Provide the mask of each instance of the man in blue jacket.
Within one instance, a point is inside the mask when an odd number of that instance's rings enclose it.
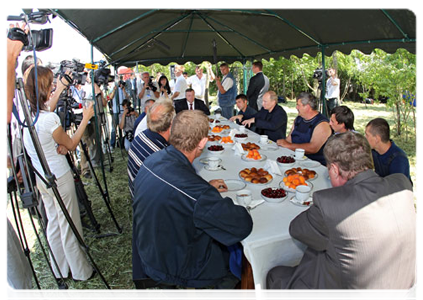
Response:
[[[372,154],[376,173],[382,177],[396,173],[403,173],[411,182],[409,161],[405,152],[394,143],[390,138],[390,128],[388,122],[382,118],[377,118],[370,121],[366,126],[365,135],[372,149]]]
[[[176,115],[171,127],[170,146],[149,156],[141,167],[134,183],[133,220],[134,236],[138,236],[135,255],[139,255],[141,265],[133,266],[144,271],[146,275],[158,283],[198,288],[213,286],[217,288],[233,288],[237,281],[230,271],[228,246],[234,245],[247,237],[252,229],[252,218],[244,207],[235,205],[229,197],[222,198],[219,192],[228,190],[223,180],[212,180],[208,182],[197,175],[192,163],[196,157],[200,156],[207,142],[209,124],[208,117],[200,111],[185,110]]]

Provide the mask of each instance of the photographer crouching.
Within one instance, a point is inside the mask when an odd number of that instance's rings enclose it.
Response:
[[[124,135],[124,146],[127,152],[129,150],[132,141],[134,137],[134,124],[139,114],[131,107],[131,103],[129,99],[124,99],[122,103],[123,111],[119,118],[119,126],[122,131],[123,129]]]

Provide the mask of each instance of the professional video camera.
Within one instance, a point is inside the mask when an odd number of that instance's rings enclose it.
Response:
[[[85,66],[85,64],[80,63],[75,60],[72,61],[64,60],[60,63],[60,67],[59,72],[61,76],[65,76],[67,80],[73,84],[73,85],[78,84],[84,85],[86,83],[87,73],[88,72],[84,72]],[[70,78],[66,77],[66,72],[71,70],[72,78]]]
[[[100,67],[99,69],[94,72],[94,82],[98,85],[106,84],[114,81],[114,77],[115,76],[111,75],[110,76],[111,70],[103,67]]]
[[[319,80],[317,81],[321,82],[323,78],[323,73],[322,68],[319,68],[314,71],[313,78]],[[327,79],[329,77],[328,70],[325,70],[325,75]]]
[[[37,51],[42,51],[51,48],[52,44],[53,34],[53,29],[51,28],[39,30],[32,30],[26,35],[25,31],[18,27],[14,27],[9,29],[8,38],[12,40],[19,40],[24,44],[23,51],[30,51],[34,49]],[[9,21],[22,21],[28,23],[40,24],[42,25],[49,21],[48,17],[51,13],[45,10],[42,10],[38,12],[33,12],[28,15],[22,14],[18,16],[8,16],[7,19]]]

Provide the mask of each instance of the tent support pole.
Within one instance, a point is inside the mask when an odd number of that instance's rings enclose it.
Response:
[[[320,94],[322,109],[322,113],[324,116],[328,116],[326,100],[325,101],[326,87],[326,74],[325,67],[325,50],[326,46],[324,45],[322,45],[322,81],[321,96]]]
[[[247,86],[248,88],[247,81],[247,75],[246,60],[244,60],[243,63],[243,80],[244,84],[243,87],[244,93],[246,96],[247,92]]]

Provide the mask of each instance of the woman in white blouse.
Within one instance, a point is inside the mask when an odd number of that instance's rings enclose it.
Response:
[[[83,109],[83,118],[76,132],[70,138],[61,125],[59,116],[55,113],[50,111],[48,104],[52,90],[53,74],[51,70],[41,66],[37,66],[37,80],[35,76],[35,66],[29,72],[25,84],[25,93],[30,103],[32,114],[36,115],[38,102],[39,113],[35,128],[43,151],[51,171],[55,176],[58,190],[68,212],[80,235],[83,235],[79,209],[73,175],[65,156],[61,153],[60,149],[74,150],[79,143],[85,129],[94,112],[91,101],[88,107]],[[42,196],[48,220],[47,231],[47,237],[61,273],[53,263],[53,269],[56,277],[60,279],[60,274],[65,278],[70,277],[70,271],[74,280],[86,280],[95,274],[83,250],[70,227],[59,205],[51,188],[47,187],[43,181],[37,175],[37,186]],[[41,175],[45,175],[31,139],[28,129],[24,129],[24,144],[35,168]],[[61,78],[62,84],[66,84],[66,79]],[[38,88],[38,98],[36,91],[36,84]]]

